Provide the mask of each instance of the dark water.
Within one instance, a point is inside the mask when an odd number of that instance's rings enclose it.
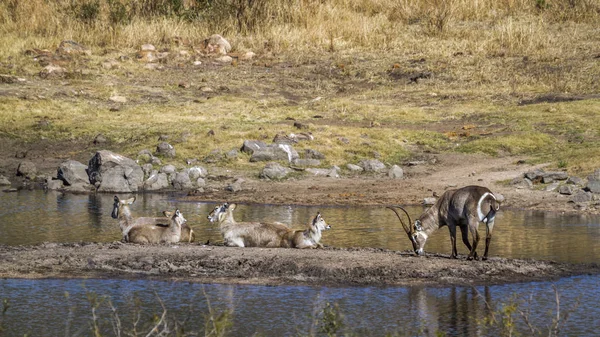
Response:
[[[48,242],[71,242],[86,241],[107,242],[120,240],[118,222],[110,217],[113,203],[113,195],[79,195],[37,191],[24,191],[15,193],[0,193],[0,244],[12,245]],[[490,252],[491,256],[553,260],[564,262],[596,262],[600,260],[600,217],[592,216],[563,215],[554,213],[515,211],[503,210],[498,214]],[[386,248],[396,250],[411,249],[410,242],[402,230],[399,222],[393,212],[382,207],[317,207],[254,205],[239,205],[235,212],[237,221],[277,221],[287,224],[304,225],[320,211],[332,229],[323,233],[322,244],[343,247],[357,246]],[[196,233],[198,241],[220,242],[221,238],[216,225],[208,222],[206,216],[216,204],[189,202],[177,202],[175,196],[153,194],[140,196],[131,209],[134,216],[160,216],[163,210],[180,209]],[[450,253],[450,242],[447,228],[443,228],[432,235],[425,248],[426,252]],[[408,207],[414,219],[423,211],[423,207]],[[467,253],[466,249],[459,240],[459,253]],[[483,224],[480,229],[485,231]]]
[[[538,328],[547,326],[556,307],[553,284],[559,289],[561,313],[579,303],[562,330],[566,335],[595,336],[600,325],[600,308],[596,303],[600,293],[600,278],[595,275],[560,279],[555,282],[539,282],[483,287],[404,288],[350,287],[276,287],[229,285],[210,285],[142,280],[0,280],[0,299],[9,299],[10,307],[0,322],[7,336],[23,335],[38,336],[92,335],[90,328],[92,314],[90,300],[99,295],[99,324],[107,336],[113,336],[111,314],[107,304],[109,299],[117,309],[124,328],[130,327],[136,310],[141,309],[141,322],[149,322],[153,315],[162,313],[157,297],[164,302],[169,314],[186,323],[187,331],[200,331],[203,336],[205,316],[208,311],[207,297],[215,311],[231,310],[233,322],[231,336],[249,336],[256,332],[269,336],[305,335],[318,330],[319,313],[326,303],[337,303],[349,330],[364,332],[358,335],[380,336],[388,332],[397,332],[401,335],[433,335],[440,330],[450,336],[493,336],[499,333],[480,324],[489,312],[486,303],[499,310],[513,297],[525,309],[524,300],[532,298],[531,317]],[[34,244],[42,242],[115,241],[120,239],[118,224],[111,217],[112,195],[76,195],[35,192],[0,193],[0,245]],[[557,260],[565,262],[599,262],[600,221],[599,217],[502,210],[498,216],[490,255],[495,256]],[[319,211],[334,229],[324,233],[322,241],[325,245],[381,247],[398,250],[410,249],[410,245],[393,212],[379,207],[302,207],[255,205],[240,205],[236,212],[237,221],[277,221],[289,224],[304,224]],[[157,216],[164,210],[180,209],[201,240],[221,241],[217,228],[205,219],[214,204],[175,201],[177,196],[159,195],[140,196],[132,208],[134,215]],[[447,229],[443,229],[433,234],[425,250],[449,254],[450,246]],[[412,207],[408,210],[414,218],[424,209],[420,207]],[[517,314],[515,318],[520,331],[527,331]]]

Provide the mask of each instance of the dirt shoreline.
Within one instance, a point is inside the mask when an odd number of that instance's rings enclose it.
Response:
[[[493,257],[486,261],[467,261],[463,255],[458,259],[451,259],[448,255],[430,254],[424,257],[415,257],[411,253],[371,248],[329,248],[312,250],[252,248],[237,248],[196,244],[162,245],[137,245],[115,242],[111,243],[45,244],[34,246],[0,246],[0,278],[42,279],[49,278],[107,278],[173,280],[206,283],[273,285],[383,286],[445,286],[452,285],[467,286],[551,280],[563,277],[586,274],[596,275],[600,273],[600,266],[596,264],[572,264],[543,261],[511,259]]]

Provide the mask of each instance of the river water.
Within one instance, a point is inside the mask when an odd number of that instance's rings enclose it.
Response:
[[[269,336],[286,336],[318,330],[319,312],[328,303],[337,305],[349,330],[377,336],[392,332],[408,335],[433,335],[440,330],[450,336],[484,336],[492,333],[481,326],[489,306],[499,309],[513,298],[519,303],[531,297],[531,317],[540,328],[550,323],[556,306],[553,285],[558,288],[562,313],[578,304],[563,329],[570,335],[594,335],[600,325],[600,310],[596,304],[600,289],[600,276],[579,276],[551,282],[539,282],[481,287],[385,287],[274,287],[235,285],[205,285],[182,282],[163,282],[143,280],[0,280],[0,299],[9,299],[10,306],[1,321],[9,336],[27,333],[32,336],[90,335],[91,304],[95,294],[105,299],[98,309],[104,320],[99,323],[110,332],[110,312],[106,304],[108,298],[118,310],[122,321],[131,322],[132,303],[146,315],[160,311],[160,300],[177,317],[189,317],[187,330],[202,331],[209,300],[214,310],[232,312],[232,336],[249,336],[256,332]],[[80,195],[38,191],[23,191],[12,193],[0,193],[0,244],[9,245],[86,241],[107,242],[120,240],[118,224],[111,216],[112,195]],[[578,263],[599,261],[600,217],[502,210],[497,217],[490,255],[512,258],[529,258]],[[275,221],[300,226],[308,222],[318,211],[333,228],[323,234],[322,244],[342,247],[359,246],[406,250],[411,246],[394,214],[383,207],[356,207],[239,205],[235,214],[238,221]],[[220,235],[215,225],[208,223],[206,217],[215,203],[179,202],[176,195],[150,194],[140,196],[131,208],[134,215],[158,217],[163,210],[180,209],[196,233],[198,241],[221,242]],[[443,229],[432,235],[425,249],[429,252],[450,253],[450,242],[447,229]],[[408,207],[413,219],[423,211],[423,207]],[[518,319],[517,326],[524,332],[524,324]],[[466,248],[460,244],[459,253],[467,253]]]

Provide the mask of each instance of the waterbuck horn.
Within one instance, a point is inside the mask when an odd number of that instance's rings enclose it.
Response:
[[[410,216],[406,210],[400,206],[396,206],[392,207],[393,206],[387,206],[387,208],[391,209],[397,216],[401,223],[405,231],[411,240],[412,240],[412,233],[413,235],[412,227],[409,225],[413,223],[410,217]],[[409,223],[408,227],[406,224],[402,219],[402,218],[399,214],[395,208],[395,207],[400,208],[407,216]]]

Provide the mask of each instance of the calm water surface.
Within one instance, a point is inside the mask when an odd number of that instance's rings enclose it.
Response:
[[[91,308],[88,295],[92,293],[110,299],[119,311],[122,320],[130,322],[135,301],[147,319],[160,311],[157,295],[163,300],[170,313],[182,319],[188,317],[188,324],[192,330],[201,331],[207,309],[207,297],[215,309],[233,311],[233,336],[249,336],[258,331],[268,336],[290,336],[314,330],[314,315],[326,303],[337,303],[348,327],[355,331],[365,330],[376,336],[389,332],[415,331],[444,332],[450,336],[488,336],[496,333],[483,329],[475,322],[484,318],[486,313],[485,301],[498,307],[513,297],[520,301],[532,297],[532,316],[540,326],[548,324],[555,302],[551,282],[540,282],[484,287],[405,288],[349,287],[275,287],[228,285],[209,285],[141,280],[9,280],[0,280],[0,299],[8,299],[11,304],[3,323],[9,336],[27,333],[32,336],[90,335]],[[38,191],[14,193],[0,193],[0,244],[13,245],[45,242],[114,241],[121,239],[117,221],[111,218],[112,195],[77,195]],[[498,215],[490,256],[547,259],[565,262],[599,262],[600,221],[599,217],[502,210]],[[410,244],[393,212],[380,207],[312,207],[253,205],[240,205],[235,214],[238,221],[278,221],[288,224],[305,225],[319,210],[333,229],[324,233],[322,241],[325,245],[379,247],[397,250],[410,249]],[[600,293],[600,279],[597,275],[561,279],[555,282],[560,292],[562,311],[579,303],[565,328],[567,335],[595,336],[600,325],[600,310],[596,303]],[[181,209],[200,241],[221,242],[220,235],[215,225],[208,223],[206,216],[216,204],[176,201],[176,195],[139,195],[131,210],[134,215],[157,216],[164,210]],[[448,230],[442,229],[434,234],[425,251],[450,253]],[[111,335],[108,307],[105,300],[99,310],[103,315],[102,327]],[[410,216],[416,217],[423,211],[423,207],[409,207]],[[464,246],[459,246],[460,252],[466,253]]]

